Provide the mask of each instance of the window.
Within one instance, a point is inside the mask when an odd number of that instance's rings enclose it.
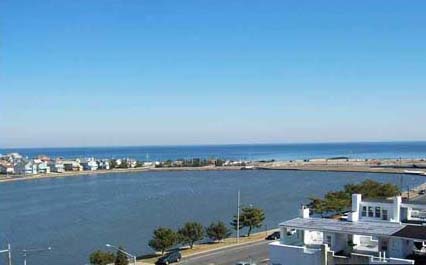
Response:
[[[374,213],[373,208],[374,207],[370,206],[368,208],[368,217],[374,217]]]
[[[365,217],[367,216],[367,208],[368,207],[364,206],[362,208],[362,216]]]
[[[327,235],[326,238],[326,242],[325,243],[330,247],[331,247],[332,237],[329,235]]]
[[[376,218],[380,218],[381,216],[381,208],[379,207],[375,207],[375,216]]]
[[[388,211],[384,209],[382,211],[382,219],[384,220],[388,220]]]

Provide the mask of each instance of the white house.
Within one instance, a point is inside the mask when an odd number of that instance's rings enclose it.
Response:
[[[426,220],[426,205],[422,204],[402,203],[400,196],[395,197],[391,202],[381,201],[382,202],[363,201],[360,194],[352,194],[352,210],[348,215],[347,220],[340,220],[310,217],[309,209],[304,206],[301,210],[301,217],[284,222],[280,224],[281,237],[280,241],[274,242],[269,245],[270,260],[272,265],[296,265],[300,264],[309,265],[361,264],[414,264],[413,257],[426,254],[426,226],[419,224]]]
[[[80,160],[76,159],[77,160],[64,160],[62,161],[64,166],[65,171],[81,171],[83,170],[83,166],[80,164]]]
[[[35,163],[37,169],[37,173],[42,174],[46,174],[50,173],[50,168],[47,162],[39,159],[35,159],[34,161],[34,165]]]
[[[32,161],[21,161],[15,164],[15,173],[17,174],[28,175],[37,174],[38,172],[37,164]]]
[[[110,168],[110,162],[107,160],[101,160],[97,161],[98,165],[98,169],[109,170]]]
[[[64,173],[65,171],[65,167],[62,160],[58,159],[54,160],[52,160],[48,162],[48,166],[50,167],[50,171],[52,172],[59,173]]]
[[[0,161],[0,174],[14,174],[15,172],[15,170],[12,164],[5,161]]]
[[[94,171],[98,169],[98,164],[94,158],[88,158],[80,161],[80,163],[84,170],[87,170]]]

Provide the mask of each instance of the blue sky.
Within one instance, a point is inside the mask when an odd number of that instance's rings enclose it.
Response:
[[[110,0],[37,1],[3,0],[0,4],[1,25],[0,98],[0,147],[20,147],[191,144],[363,141],[426,140],[425,106],[426,92],[426,1],[205,1],[128,1]]]

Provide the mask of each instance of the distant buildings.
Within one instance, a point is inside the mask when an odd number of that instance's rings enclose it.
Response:
[[[4,155],[0,155],[0,174],[17,175],[16,177],[22,176],[42,174],[72,172],[104,170],[136,168],[177,167],[193,167],[216,166],[243,166],[248,163],[245,161],[234,161],[230,160],[226,161],[218,159],[199,159],[201,158],[171,160],[163,161],[140,161],[130,158],[104,159],[96,159],[93,157],[79,159],[79,158],[74,159],[52,158],[45,155],[39,155],[35,158],[24,157],[18,153],[12,153]]]
[[[10,163],[6,161],[0,161],[0,173],[3,174],[14,174],[15,172],[15,170],[13,164]]]
[[[65,171],[83,171],[83,167],[80,163],[80,160],[78,159],[74,160],[63,160],[63,163]]]
[[[86,158],[88,159],[83,159],[80,161],[80,165],[84,168],[82,169],[85,170],[94,171],[98,169],[98,165],[97,161],[93,158]]]

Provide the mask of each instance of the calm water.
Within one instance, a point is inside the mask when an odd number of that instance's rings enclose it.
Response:
[[[82,265],[87,263],[88,254],[92,251],[103,247],[105,243],[121,244],[131,252],[139,255],[150,251],[146,242],[151,238],[152,230],[160,225],[176,228],[185,221],[196,220],[206,225],[212,221],[223,220],[228,224],[235,212],[237,190],[241,188],[243,204],[252,204],[265,210],[267,228],[276,227],[279,222],[297,215],[299,205],[311,196],[319,196],[332,189],[338,189],[347,183],[358,182],[367,178],[399,184],[400,176],[362,173],[331,173],[291,171],[261,171],[203,172],[154,172],[85,176],[6,183],[0,184],[0,243],[4,246],[6,238],[12,243],[15,250],[15,264],[22,264],[18,249],[49,246],[55,247],[52,253],[30,256],[29,265]],[[426,179],[421,177],[405,176],[403,181],[411,186],[419,184]]]
[[[0,153],[18,152],[30,157],[34,157],[40,154],[45,154],[52,157],[58,157],[60,156],[68,158],[83,157],[114,158],[131,157],[140,160],[161,160],[185,158],[209,158],[240,159],[258,160],[263,159],[298,159],[321,158],[340,156],[346,156],[354,158],[397,158],[401,157],[414,158],[426,158],[426,142],[389,142],[385,143],[333,143],[311,144],[285,144],[251,145],[222,145],[200,146],[155,146],[133,147],[97,147],[75,148],[42,148],[20,149],[0,149]]]

